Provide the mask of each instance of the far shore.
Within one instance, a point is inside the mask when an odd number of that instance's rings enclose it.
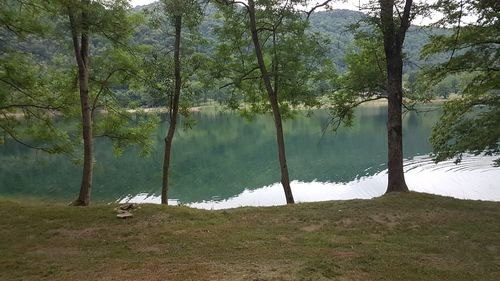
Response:
[[[205,112],[222,111],[229,110],[222,105],[216,102],[210,102],[195,106],[189,108],[189,112]],[[127,112],[136,112],[140,111],[148,113],[166,113],[169,111],[167,107],[140,107],[135,109],[128,109]],[[378,100],[374,100],[365,102],[358,106],[362,107],[381,107],[387,105],[387,100],[383,99]],[[425,103],[418,103],[418,105],[441,105],[450,100],[450,99],[437,98]],[[310,108],[313,109],[327,109],[331,106],[328,103],[318,108]],[[294,110],[306,110],[308,109],[303,107],[299,107]]]
[[[212,101],[200,105],[194,106],[189,108],[189,112],[217,112],[229,110],[222,105],[216,102]],[[168,113],[168,107],[137,107],[139,108],[126,109],[127,112],[132,113],[138,112],[153,113]],[[379,107],[384,106],[388,103],[384,98],[379,100],[367,101],[358,106],[362,107]],[[450,99],[437,98],[425,103],[419,103],[419,105],[441,105],[450,100]],[[2,116],[0,116],[0,119],[7,117],[13,117],[19,119],[24,118],[24,113],[20,112],[12,112],[10,113],[6,113]],[[327,109],[332,105],[328,104],[325,104],[318,108],[309,108],[312,109]],[[302,107],[298,107],[293,110],[307,110],[307,108]],[[58,112],[52,112],[55,118],[58,114],[59,116]],[[101,113],[105,113],[105,111],[98,111]]]

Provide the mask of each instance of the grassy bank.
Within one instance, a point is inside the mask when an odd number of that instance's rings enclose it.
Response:
[[[145,205],[134,211],[134,218],[122,220],[116,218],[112,205],[99,205],[86,208],[31,202],[15,202],[0,199],[0,280],[323,280],[500,280],[500,203],[467,201],[415,193],[385,196],[377,199],[302,204],[268,208],[244,208],[221,211],[205,211],[186,208]]]

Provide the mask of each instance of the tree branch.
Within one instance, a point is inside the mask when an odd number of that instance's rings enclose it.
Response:
[[[458,43],[458,41],[461,29],[461,20],[463,13],[463,0],[461,0],[460,3],[460,9],[457,27],[457,30],[455,38],[455,43],[452,45],[454,46],[452,50],[452,52],[448,61],[446,65],[446,67],[448,67],[452,60],[456,51]]]
[[[398,42],[402,47],[405,38],[405,34],[408,29],[410,26],[410,15],[411,9],[413,2],[412,0],[406,0],[402,18],[401,17],[401,21],[399,31],[399,42]]]
[[[4,126],[0,123],[0,128],[5,132],[15,141],[20,144],[29,148],[44,151],[49,153],[53,152],[50,149],[43,147],[36,146],[26,143],[16,136],[14,132]],[[5,118],[7,117],[5,116],[7,115],[3,114]]]
[[[238,4],[242,5],[247,9],[248,9],[248,5],[245,3],[240,1],[228,0],[214,0],[217,2],[221,4],[227,5]]]
[[[49,105],[45,105],[27,104],[11,104],[9,105],[8,105],[0,107],[0,110],[3,110],[11,108],[20,108],[31,107],[41,109],[52,110],[56,110],[62,108],[60,107],[54,107]]]
[[[306,14],[306,20],[309,20],[310,15],[317,9],[323,7],[323,6],[327,6],[331,1],[332,0],[328,0],[316,5],[309,10],[310,11],[305,12]]]
[[[333,127],[332,131],[337,131],[340,126],[341,126],[342,122],[346,117],[348,115],[344,114],[340,116],[333,116],[326,122],[325,123],[322,128],[322,134],[321,138],[323,137],[329,127]],[[363,99],[353,103],[346,107],[346,110],[343,111],[346,112],[346,113],[360,105],[367,102],[374,101],[382,99],[388,99],[386,98],[388,97],[379,95],[374,97]]]

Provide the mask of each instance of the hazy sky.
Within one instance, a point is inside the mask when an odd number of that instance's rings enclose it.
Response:
[[[368,2],[365,0],[346,0],[342,1],[336,1],[332,4],[333,8],[340,9],[345,9],[358,10],[358,6],[361,2],[361,4]],[[418,25],[424,25],[428,24],[437,20],[436,15],[434,15],[434,19],[428,18],[417,17],[412,23]],[[159,0],[129,0],[132,6],[143,5],[157,1]],[[433,2],[436,0],[420,0],[423,1],[429,2]],[[310,1],[313,2],[323,2],[318,0],[319,1]]]
[[[347,3],[335,3],[333,4],[334,8],[336,8],[353,9],[353,10],[357,9],[354,5]],[[132,6],[143,5],[151,3],[156,1],[158,0],[130,0],[130,2]],[[356,1],[350,0],[346,2],[355,2],[357,5],[358,1]]]
[[[130,2],[132,6],[143,5],[148,4],[152,2],[154,2],[157,0],[132,0],[128,1]]]

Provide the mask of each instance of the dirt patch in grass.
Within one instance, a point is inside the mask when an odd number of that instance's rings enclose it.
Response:
[[[98,236],[99,229],[94,227],[88,227],[90,228],[76,229],[59,229],[51,230],[47,231],[47,234],[57,236],[62,236],[68,239],[73,239],[77,240],[82,239],[92,239]]]
[[[398,216],[391,214],[373,214],[368,217],[372,220],[390,229],[391,229],[399,225],[402,218]]]
[[[322,227],[322,225],[318,224],[314,224],[316,225],[309,225],[301,228],[301,230],[308,232],[312,232],[319,231]]]
[[[449,257],[441,255],[431,254],[433,255],[422,256],[418,259],[420,259],[420,263],[424,265],[430,265],[442,270],[452,270],[458,266],[460,262],[459,260],[453,259]]]

